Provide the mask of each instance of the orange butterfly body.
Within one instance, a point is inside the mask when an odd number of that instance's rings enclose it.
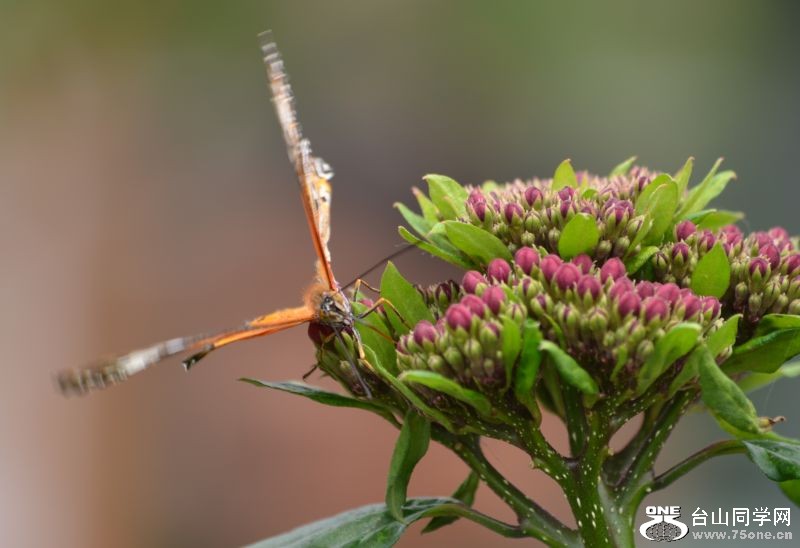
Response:
[[[331,169],[322,159],[312,155],[310,144],[303,136],[296,114],[292,92],[280,55],[269,33],[263,33],[259,38],[275,107],[287,147],[289,157],[295,169],[300,187],[303,206],[317,257],[316,278],[304,294],[302,306],[280,310],[253,319],[236,328],[209,335],[198,335],[173,339],[89,367],[59,372],[58,383],[63,393],[83,393],[118,383],[168,357],[180,354],[191,354],[183,363],[188,368],[212,351],[235,342],[271,334],[308,322],[316,323],[335,333],[352,329],[355,319],[348,300],[335,280],[332,270],[328,243],[330,235]],[[357,331],[352,330],[358,344],[359,359],[363,361],[363,353]],[[369,389],[364,385],[365,394],[369,395]]]

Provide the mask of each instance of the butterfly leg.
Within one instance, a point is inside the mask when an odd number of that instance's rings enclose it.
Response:
[[[398,317],[403,324],[410,329],[414,327],[409,324],[395,306],[388,300],[382,297],[381,297],[376,301],[366,310],[357,316],[358,319],[362,319],[375,311],[381,306],[386,306],[390,308]]]
[[[352,300],[354,301],[358,301],[359,293],[361,286],[363,285],[377,294],[380,294],[380,290],[368,284],[365,280],[359,278],[354,281],[353,297]]]

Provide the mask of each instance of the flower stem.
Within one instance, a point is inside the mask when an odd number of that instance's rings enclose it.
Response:
[[[732,454],[746,453],[746,446],[740,440],[725,440],[713,444],[693,454],[663,473],[657,476],[650,482],[649,486],[652,491],[663,489],[707,460],[713,457]]]
[[[436,517],[440,516],[465,518],[481,525],[505,537],[512,538],[520,538],[528,536],[520,527],[505,523],[475,510],[464,505],[455,504],[446,504],[435,507],[425,513],[425,517]]]

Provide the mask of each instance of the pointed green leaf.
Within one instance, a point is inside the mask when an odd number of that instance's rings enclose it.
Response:
[[[793,363],[784,365],[772,373],[751,373],[738,380],[737,383],[744,392],[749,392],[770,384],[782,378],[795,378],[800,376],[800,363]]]
[[[565,187],[579,188],[576,175],[571,165],[571,160],[566,159],[558,166],[555,172],[552,184],[552,190],[559,190]]]
[[[523,323],[522,346],[519,363],[516,371],[514,383],[514,392],[517,399],[526,406],[534,418],[541,416],[534,393],[534,388],[541,361],[541,355],[539,351],[539,346],[542,341],[542,335],[537,325],[533,320],[528,319]]]
[[[683,167],[675,174],[674,179],[678,187],[680,197],[682,198],[688,186],[693,169],[694,157],[689,157]]]
[[[416,198],[423,216],[426,220],[432,224],[436,223],[440,220],[438,209],[434,203],[417,187],[412,187],[412,192]]]
[[[626,260],[625,263],[626,270],[629,276],[633,275],[641,269],[653,255],[659,251],[659,247],[655,246],[649,246],[642,249],[635,255]]]
[[[657,244],[661,242],[665,233],[672,225],[673,217],[678,205],[679,195],[678,186],[668,175],[662,174],[657,177],[647,186],[636,201],[635,209],[637,215],[645,215],[654,221],[644,241],[649,244]]]
[[[749,370],[764,373],[770,373],[775,371],[788,360],[800,354],[800,316],[781,314],[768,314],[760,321],[752,338],[743,344],[734,348],[733,354],[723,364],[726,372],[732,373]]]
[[[389,328],[382,318],[380,313],[374,311],[362,318],[355,326],[360,336],[363,343],[374,350],[384,368],[397,375],[396,348],[392,341],[391,332]],[[366,312],[367,306],[358,302],[352,302],[351,306],[356,316]]]
[[[387,548],[394,545],[408,526],[414,522],[426,516],[426,512],[441,506],[459,502],[449,498],[415,498],[408,500],[402,510],[402,518],[399,522],[384,504],[375,504],[361,507],[298,528],[281,535],[252,544],[247,548],[326,548],[330,547],[365,548]]]
[[[398,210],[406,221],[420,236],[425,237],[435,224],[430,222],[423,217],[412,211],[402,203],[398,202],[393,205]]]
[[[511,262],[511,254],[505,244],[498,238],[485,230],[470,224],[456,221],[446,221],[443,223],[448,239],[453,245],[472,259],[483,265],[487,265],[492,259],[501,258]]]
[[[750,434],[760,434],[758,417],[754,406],[737,384],[721,371],[708,350],[704,349],[702,359],[699,364],[699,376],[702,393],[702,400],[717,418],[729,424],[738,430]]]
[[[711,355],[715,358],[721,354],[725,349],[731,346],[735,343],[738,331],[738,325],[742,315],[736,314],[725,321],[722,326],[709,336],[706,343]]]
[[[490,416],[492,412],[492,407],[490,401],[482,394],[476,391],[462,387],[460,384],[440,374],[431,371],[415,370],[408,370],[401,373],[398,378],[402,382],[420,384],[436,391],[440,392],[469,405],[476,409],[481,415]]]
[[[721,298],[729,288],[731,273],[731,269],[729,260],[721,244],[718,241],[711,250],[701,257],[692,273],[690,286],[693,292],[702,296],[712,296],[717,298]]]
[[[724,210],[706,209],[686,216],[685,219],[692,221],[700,230],[706,229],[714,231],[724,226],[732,224],[744,218],[744,213]]]
[[[406,414],[394,451],[390,465],[387,483],[386,498],[386,505],[390,514],[400,521],[404,521],[404,514],[403,507],[406,503],[407,487],[414,468],[426,453],[430,442],[430,424],[428,420],[414,410],[409,410]]]
[[[390,302],[400,313],[402,321],[389,306],[384,307],[390,322],[397,333],[404,334],[408,332],[412,326],[422,320],[435,321],[422,296],[413,285],[404,279],[392,262],[388,262],[381,279],[380,289],[381,296]]]
[[[589,373],[585,370],[568,354],[557,345],[547,340],[543,340],[540,344],[540,350],[546,352],[551,359],[551,361],[561,377],[568,383],[586,394],[595,395],[599,393],[599,388]]]
[[[678,359],[690,352],[696,345],[702,328],[697,324],[686,322],[675,325],[662,337],[656,343],[653,351],[644,362],[639,372],[636,395],[641,395]]]
[[[783,492],[795,505],[800,506],[800,480],[790,480],[779,483],[779,487]]]
[[[398,230],[401,237],[408,242],[416,246],[423,251],[454,265],[468,270],[476,267],[477,265],[459,254],[457,255],[439,247],[433,244],[420,239],[412,234],[401,225]]]
[[[504,316],[502,320],[501,341],[501,349],[506,377],[506,382],[505,389],[509,387],[512,380],[512,374],[514,366],[521,351],[522,345],[522,338],[519,325],[510,318]]]
[[[479,485],[479,477],[474,471],[470,471],[469,475],[460,485],[453,494],[452,498],[462,502],[466,507],[471,507],[474,502],[477,489]],[[440,516],[432,519],[424,528],[421,533],[429,533],[454,522],[459,518],[455,516]]]
[[[454,219],[466,216],[466,201],[468,197],[468,192],[459,184],[448,176],[433,174],[429,174],[424,177],[429,186],[429,190],[430,198],[436,206],[444,219]]]
[[[753,462],[757,465],[766,476],[773,481],[780,482],[794,480],[800,480],[800,443],[763,439],[754,439],[743,441]]]
[[[626,175],[636,160],[638,156],[632,156],[613,168],[608,176],[610,177]]]
[[[598,243],[600,235],[596,219],[592,216],[586,213],[578,213],[563,227],[558,243],[558,247],[559,255],[565,259],[570,259],[582,253],[590,253],[594,250]]]
[[[668,391],[668,398],[672,398],[675,394],[687,384],[696,378],[699,373],[699,364],[703,357],[703,352],[707,351],[703,345],[700,345],[691,352],[684,363],[682,368],[678,374],[673,378]]]
[[[735,178],[735,173],[731,171],[727,171],[720,173],[716,173],[722,161],[720,157],[701,183],[691,189],[687,197],[678,212],[678,218],[683,219],[687,215],[702,210],[715,198],[722,192],[730,181]]]

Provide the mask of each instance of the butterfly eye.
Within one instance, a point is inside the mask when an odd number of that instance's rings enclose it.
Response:
[[[314,157],[314,166],[317,174],[321,177],[325,179],[330,180],[334,175],[333,169],[329,164],[319,157]]]

